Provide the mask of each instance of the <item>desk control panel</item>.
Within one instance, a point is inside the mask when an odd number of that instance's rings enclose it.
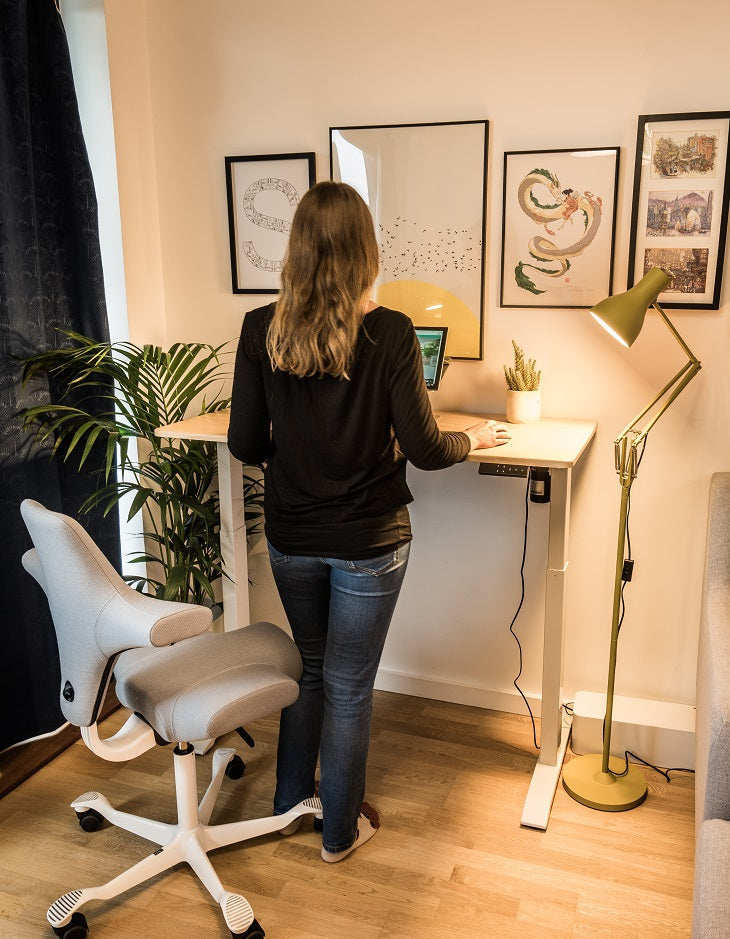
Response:
[[[529,495],[530,501],[538,503],[549,503],[551,495],[551,477],[549,468],[537,467],[531,467],[520,465],[492,463],[480,463],[478,471],[479,475],[487,475],[508,478],[525,478],[529,476]]]
[[[486,475],[506,477],[527,477],[530,467],[521,465],[493,463],[480,463],[478,470],[479,475]]]

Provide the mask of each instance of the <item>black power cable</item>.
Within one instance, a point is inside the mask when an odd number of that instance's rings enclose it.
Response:
[[[671,782],[670,773],[674,772],[695,773],[694,769],[678,767],[669,768],[664,770],[647,761],[631,751],[624,750],[625,768],[621,773],[613,773],[617,777],[622,777],[627,775],[629,770],[629,756],[663,776],[669,782]]]
[[[520,569],[521,594],[518,606],[510,624],[509,629],[517,645],[519,656],[519,668],[513,684],[525,703],[531,720],[534,746],[539,749],[536,733],[536,722],[527,698],[519,686],[518,682],[521,676],[523,668],[523,655],[521,643],[515,631],[514,627],[524,602],[525,596],[525,584],[524,571],[526,555],[529,514],[529,501],[530,485],[532,469],[528,473],[525,494],[525,508],[522,555]]]

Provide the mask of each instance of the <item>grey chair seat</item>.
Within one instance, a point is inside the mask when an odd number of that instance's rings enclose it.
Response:
[[[121,654],[115,667],[116,693],[120,702],[143,717],[164,740],[171,741],[188,741],[215,738],[293,703],[297,697],[302,668],[298,651],[286,633],[271,623],[262,622],[226,633],[206,633],[164,649],[150,648],[132,649]]]

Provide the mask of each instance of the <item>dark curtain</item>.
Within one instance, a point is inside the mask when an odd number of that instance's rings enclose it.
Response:
[[[101,459],[80,474],[72,463],[52,458],[28,440],[17,412],[30,405],[54,399],[58,391],[41,382],[21,389],[19,358],[70,343],[58,330],[73,330],[99,340],[108,340],[108,334],[94,187],[81,128],[65,32],[54,0],[0,0],[0,611],[0,748],[54,729],[64,722],[58,705],[60,676],[55,638],[44,594],[22,567],[19,558],[31,544],[18,511],[22,498],[35,498],[51,508],[77,517],[80,504],[97,485]],[[80,518],[113,563],[119,567],[119,533],[116,518]]]

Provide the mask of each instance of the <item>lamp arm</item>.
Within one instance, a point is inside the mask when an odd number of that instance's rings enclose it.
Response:
[[[652,305],[674,337],[680,345],[690,360],[690,361],[699,365],[699,360],[696,358],[665,313],[659,304],[655,301]]]
[[[638,433],[635,429],[636,424],[640,422],[683,377],[692,367],[692,362],[687,362],[682,367],[641,411],[632,420],[621,432],[616,439],[617,444],[632,432]]]
[[[701,364],[695,360],[686,367],[684,376],[661,407],[652,417],[649,422],[641,431],[634,440],[633,445],[639,446],[656,423],[668,409],[674,401],[695,376],[701,368]]]
[[[667,383],[655,396],[652,400],[631,422],[616,438],[615,445],[617,449],[623,440],[631,433],[635,434],[631,444],[632,448],[639,446],[652,428],[701,368],[701,363],[693,353],[657,302],[652,305],[687,356],[689,360]],[[639,431],[635,431],[636,424],[660,402],[671,390],[671,393],[645,427]]]
[[[620,433],[614,442],[619,443],[632,432],[637,436],[641,434],[642,438],[652,429],[648,426],[640,431],[635,430],[636,425],[672,390],[671,396],[664,403],[661,408],[651,420],[651,428],[667,409],[672,402],[684,389],[702,367],[699,362],[686,362],[681,368],[652,399]]]

